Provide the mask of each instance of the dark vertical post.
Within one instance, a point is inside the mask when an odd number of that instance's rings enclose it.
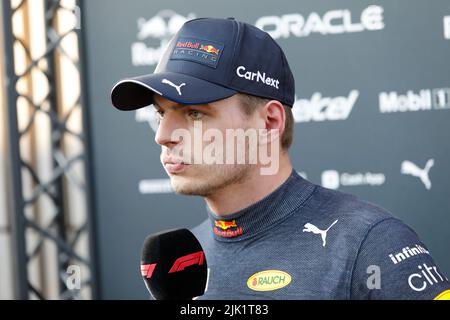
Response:
[[[87,67],[85,37],[86,28],[83,24],[84,10],[84,0],[77,0],[77,5],[79,9],[78,23],[79,29],[77,29],[79,50],[79,68],[81,87],[80,94],[80,98],[82,109],[85,155],[85,169],[86,189],[85,189],[87,205],[87,225],[89,241],[91,281],[91,290],[93,299],[101,299],[100,282],[100,278],[98,266],[98,259],[97,234],[95,214],[95,184],[92,164],[94,163],[92,158],[91,129],[87,79]]]
[[[17,104],[18,94],[16,89],[17,77],[14,68],[14,54],[13,50],[14,44],[14,37],[12,29],[12,10],[10,1],[2,1],[1,4],[4,38],[5,75],[7,116],[8,128],[7,132],[9,137],[8,143],[10,159],[11,174],[11,181],[13,200],[11,204],[11,217],[14,253],[14,268],[16,272],[15,285],[15,295],[17,299],[28,299],[28,282],[27,261],[26,244],[25,237],[26,225],[24,213],[24,202],[22,190],[20,142],[20,134],[18,126],[17,111]]]

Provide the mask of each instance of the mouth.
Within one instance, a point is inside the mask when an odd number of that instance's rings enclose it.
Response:
[[[166,171],[170,174],[177,174],[182,172],[190,165],[180,161],[176,161],[169,159],[163,161],[163,165]]]

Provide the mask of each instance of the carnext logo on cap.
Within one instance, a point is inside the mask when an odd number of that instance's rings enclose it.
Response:
[[[250,81],[253,81],[260,82],[266,85],[279,89],[279,80],[273,78],[267,77],[265,71],[263,74],[259,71],[255,72],[245,70],[247,69],[243,66],[239,66],[236,71],[237,75],[241,78],[244,78]]]
[[[224,48],[223,44],[216,42],[202,39],[192,38],[179,38],[176,44],[173,52],[171,58],[173,60],[186,60],[195,62],[206,65],[213,68],[216,68],[219,61]]]

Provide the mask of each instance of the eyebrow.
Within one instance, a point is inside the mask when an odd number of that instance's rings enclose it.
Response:
[[[173,105],[172,105],[167,109],[171,110],[176,109],[180,109],[186,107],[194,106],[196,107],[205,108],[212,111],[213,109],[211,105],[210,104],[194,105],[190,105],[177,103]],[[164,109],[155,101],[154,100],[152,104],[156,107],[160,109]]]

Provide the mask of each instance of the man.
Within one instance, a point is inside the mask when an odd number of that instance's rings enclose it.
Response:
[[[292,139],[293,121],[292,112],[295,90],[294,79],[283,51],[268,34],[254,27],[232,19],[198,19],[187,22],[171,41],[153,74],[121,81],[112,89],[112,103],[121,110],[133,110],[153,104],[157,111],[160,123],[155,140],[162,148],[161,160],[170,178],[174,191],[180,194],[203,196],[206,200],[209,219],[192,230],[204,248],[210,271],[208,287],[203,299],[419,299],[450,298],[450,283],[433,261],[428,251],[413,230],[381,208],[350,195],[320,187],[300,177],[292,167],[288,152]],[[240,139],[245,129],[245,137],[235,144],[227,143]]]

